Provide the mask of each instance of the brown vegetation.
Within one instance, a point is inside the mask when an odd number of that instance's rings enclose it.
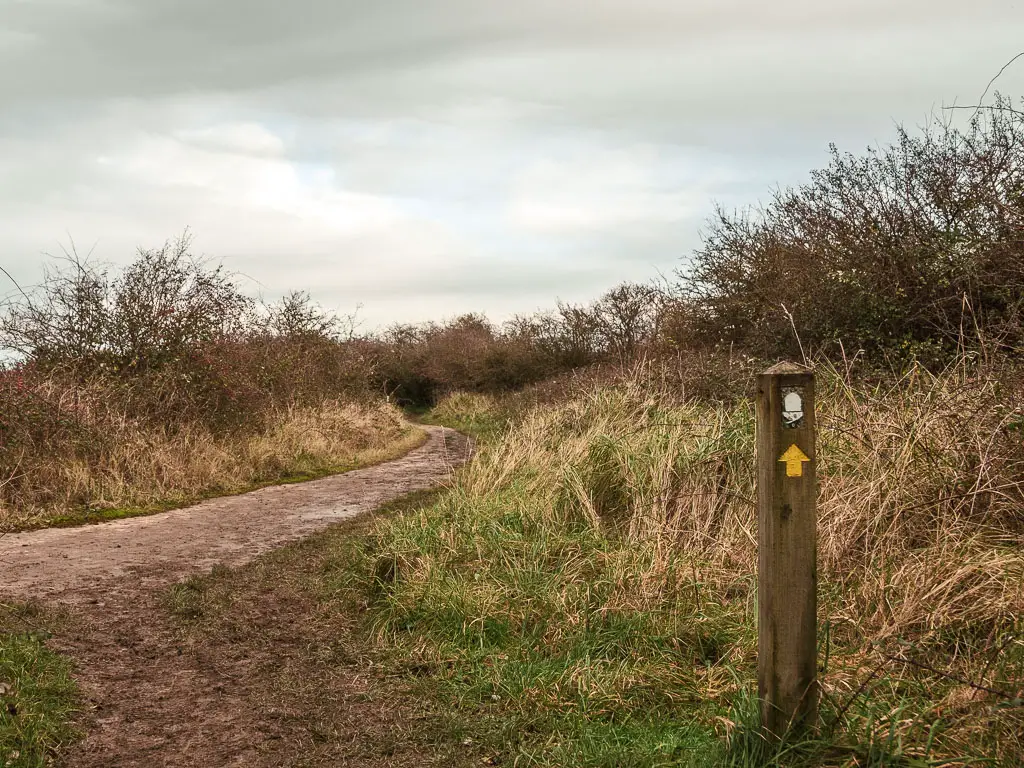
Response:
[[[103,511],[185,501],[211,493],[230,492],[295,475],[315,475],[350,464],[356,452],[379,448],[399,438],[407,429],[398,411],[372,395],[368,361],[339,335],[339,323],[298,293],[262,310],[242,294],[229,276],[192,258],[185,239],[143,253],[117,277],[73,257],[63,269],[50,272],[41,288],[10,304],[0,320],[3,346],[18,356],[0,375],[0,526],[20,526]]]
[[[918,135],[899,128],[895,143],[857,157],[832,147],[832,162],[800,187],[781,190],[761,210],[732,213],[720,209],[683,278],[689,342],[735,346],[764,355],[795,354],[819,350],[834,356],[859,350],[900,364],[913,360],[942,367],[964,350],[991,353],[1018,349],[1024,341],[1021,319],[1024,295],[1024,115],[1008,100],[999,98],[994,108],[980,111],[965,130],[938,119]]]
[[[622,742],[616,723],[633,723],[637,765],[665,764],[673,730],[700,723],[699,749],[719,756],[705,764],[747,766],[904,765],[913,760],[985,759],[1010,767],[1024,759],[1024,626],[1024,451],[1020,443],[1024,388],[1013,372],[978,368],[965,361],[937,375],[919,367],[884,385],[866,385],[823,361],[818,365],[819,595],[822,728],[798,748],[772,757],[747,728],[758,707],[748,705],[756,667],[756,528],[753,406],[748,397],[720,404],[682,394],[659,365],[644,365],[616,380],[586,384],[554,403],[528,408],[479,395],[448,398],[437,412],[468,427],[513,418],[482,450],[455,491],[429,510],[379,525],[375,551],[400,562],[399,572],[374,605],[380,642],[436,667],[455,700],[475,702],[481,691],[505,703],[497,716],[505,733],[519,722],[541,730],[509,740],[510,747],[552,765],[575,763],[590,748],[607,761]]]

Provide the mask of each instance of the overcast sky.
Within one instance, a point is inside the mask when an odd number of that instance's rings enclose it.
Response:
[[[139,246],[154,246],[190,227],[196,250],[247,276],[246,289],[272,299],[291,289],[306,289],[325,306],[347,312],[360,303],[367,326],[486,310],[494,319],[551,305],[556,298],[586,301],[621,280],[645,280],[673,270],[699,243],[699,230],[715,201],[737,207],[765,199],[773,186],[799,182],[825,161],[829,141],[854,151],[890,139],[894,123],[920,124],[946,104],[974,104],[988,81],[1024,44],[1024,1],[974,0],[290,0],[0,0],[0,263],[26,285],[38,281],[45,258],[70,242],[103,262],[124,263]],[[1008,95],[1024,95],[1024,58],[1001,76],[996,87]]]

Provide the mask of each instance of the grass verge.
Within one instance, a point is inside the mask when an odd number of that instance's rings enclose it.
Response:
[[[78,737],[71,723],[77,706],[77,689],[71,677],[71,661],[46,647],[53,620],[33,605],[0,603],[0,768],[32,768],[51,765],[58,754]],[[239,493],[273,483],[300,482],[393,459],[421,445],[427,438],[423,430],[409,429],[398,439],[385,446],[360,451],[345,465],[313,468],[233,491]],[[173,501],[140,509],[105,510],[38,521],[53,525],[73,525],[158,512],[201,500],[180,498]]]
[[[424,423],[449,427],[468,435],[477,441],[487,442],[497,440],[509,426],[511,415],[503,406],[503,400],[490,395],[474,393],[457,392],[447,396],[433,409],[418,416],[418,420]]]
[[[386,445],[357,450],[338,463],[338,456],[299,454],[279,468],[271,470],[255,479],[235,483],[223,482],[214,487],[201,492],[173,493],[169,497],[145,505],[107,508],[82,507],[71,511],[15,519],[7,524],[4,530],[13,533],[55,527],[70,527],[149,515],[189,506],[207,499],[244,494],[264,487],[305,482],[378,464],[398,458],[424,444],[428,436],[423,430],[414,427],[406,429]]]
[[[51,765],[60,751],[78,737],[70,721],[78,705],[77,690],[72,678],[70,661],[48,649],[45,644],[50,632],[43,627],[49,621],[32,605],[0,603],[0,765],[4,768],[40,768]]]
[[[380,522],[361,566],[374,641],[424,672],[491,758],[519,765],[861,766],[1024,765],[1024,574],[1022,498],[1021,392],[1006,381],[963,367],[933,377],[919,370],[884,386],[856,387],[834,370],[819,371],[819,538],[822,716],[818,732],[772,748],[756,734],[756,519],[754,513],[753,416],[749,401],[721,404],[681,399],[639,377],[615,387],[597,386],[553,407],[537,408],[484,445],[456,488],[429,507]],[[478,413],[453,423],[487,423]]]

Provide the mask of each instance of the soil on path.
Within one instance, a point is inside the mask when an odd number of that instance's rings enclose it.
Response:
[[[215,766],[268,765],[266,744],[282,738],[250,704],[254,659],[223,652],[214,657],[200,649],[182,650],[163,603],[167,587],[189,576],[209,572],[214,565],[239,566],[272,549],[374,509],[402,495],[442,484],[471,453],[470,442],[457,431],[427,426],[428,442],[398,460],[306,483],[270,487],[239,496],[209,500],[194,506],[156,515],[75,528],[34,531],[0,538],[0,595],[65,604],[72,618],[53,644],[74,659],[88,710],[83,722],[88,736],[64,758],[68,766]],[[305,637],[268,594],[268,603],[253,610],[251,621],[270,626],[282,641]],[[354,729],[372,721],[384,725],[402,717],[400,708],[360,717],[358,695],[350,713]],[[372,759],[339,764],[393,764]]]
[[[305,483],[273,486],[237,496],[212,499],[193,506],[153,515],[72,528],[53,528],[0,537],[0,563],[4,575],[0,583],[0,592],[17,597],[73,603],[87,602],[98,596],[110,597],[124,591],[134,593],[147,587],[164,586],[218,564],[234,566],[250,561],[262,552],[322,529],[332,523],[373,510],[384,502],[410,492],[436,486],[467,458],[468,440],[453,430],[427,426],[428,442],[397,460]]]

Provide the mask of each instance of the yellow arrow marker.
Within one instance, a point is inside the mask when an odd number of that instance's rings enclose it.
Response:
[[[811,461],[796,444],[792,444],[786,451],[778,461],[786,463],[786,473],[788,477],[799,477],[803,475],[803,463]]]

